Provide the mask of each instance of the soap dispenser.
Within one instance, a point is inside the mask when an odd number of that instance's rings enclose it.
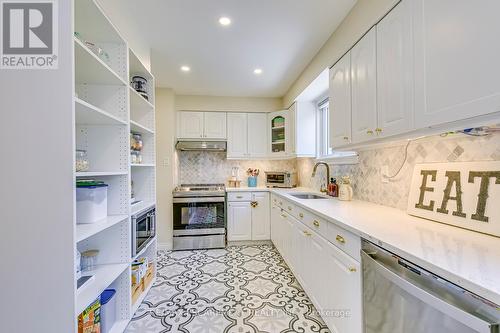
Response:
[[[353,190],[350,181],[350,177],[348,176],[343,176],[341,182],[339,186],[339,200],[345,201],[349,201],[352,200],[353,196]]]

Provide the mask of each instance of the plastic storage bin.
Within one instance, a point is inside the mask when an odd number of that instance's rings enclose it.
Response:
[[[112,289],[107,289],[100,295],[101,309],[101,333],[107,333],[110,331],[116,320],[116,297],[115,299],[116,290]]]
[[[99,184],[97,185],[78,185],[76,189],[76,219],[78,224],[87,224],[94,223],[107,217],[107,196],[108,184]]]

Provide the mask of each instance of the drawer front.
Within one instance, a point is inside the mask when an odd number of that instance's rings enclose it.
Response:
[[[308,212],[305,212],[303,222],[311,229],[326,239],[328,239],[330,226],[332,223],[318,217]]]
[[[297,208],[296,206],[287,200],[283,200],[283,204],[282,207],[287,213],[296,218],[297,218],[297,213],[296,215]]]
[[[251,201],[252,199],[252,193],[250,192],[231,192],[227,194],[227,200],[231,202],[244,201]]]
[[[361,247],[361,239],[357,236],[350,232],[338,226],[333,223],[329,223],[328,230],[328,234],[326,237],[329,241],[359,262],[361,261],[360,253]]]

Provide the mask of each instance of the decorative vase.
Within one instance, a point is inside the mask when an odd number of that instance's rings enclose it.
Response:
[[[248,187],[257,187],[257,177],[255,176],[249,176],[248,179]]]

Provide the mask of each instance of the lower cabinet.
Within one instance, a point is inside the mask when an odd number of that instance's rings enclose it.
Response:
[[[314,304],[331,331],[337,333],[362,333],[362,302],[361,267],[360,263],[306,225],[274,204],[271,210],[271,238],[276,247]]]
[[[250,197],[241,196],[241,199],[235,196],[235,201],[231,201],[231,197],[228,198],[228,208],[227,235],[228,241],[266,240],[270,240],[270,212],[269,193],[265,192],[252,192]]]

